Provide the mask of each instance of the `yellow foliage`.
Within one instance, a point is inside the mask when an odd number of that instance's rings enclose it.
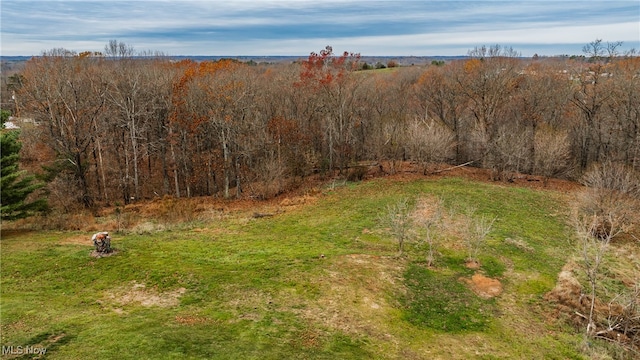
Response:
[[[478,70],[481,66],[482,62],[478,59],[471,59],[467,61],[466,61],[464,65],[464,71],[468,73],[474,72]]]

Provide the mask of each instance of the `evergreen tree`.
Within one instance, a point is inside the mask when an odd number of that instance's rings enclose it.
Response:
[[[0,109],[0,117],[2,122],[2,126],[3,130],[5,128],[5,124],[8,120],[10,116],[11,113],[8,110]]]
[[[35,177],[19,170],[19,152],[22,146],[18,139],[19,131],[9,131],[0,133],[0,191],[1,195],[0,204],[0,214],[2,220],[13,220],[27,217],[47,209],[47,204],[45,199],[40,199],[30,202],[25,202],[30,193],[44,186],[40,183],[34,183]]]

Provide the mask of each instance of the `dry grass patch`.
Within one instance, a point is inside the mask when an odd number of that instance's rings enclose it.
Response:
[[[212,322],[214,321],[207,317],[196,315],[176,315],[174,319],[176,323],[180,324],[181,325],[190,326],[203,324],[207,324],[214,323]]]
[[[351,254],[334,258],[328,266],[322,276],[311,281],[319,285],[319,297],[305,307],[293,310],[307,320],[335,331],[340,331],[350,335],[368,336],[385,339],[391,336],[386,333],[386,328],[394,317],[394,304],[390,303],[390,294],[401,292],[400,286],[402,273],[404,265],[401,259],[360,254]]]
[[[280,201],[280,206],[289,207],[294,207],[307,204],[310,204],[314,203],[317,199],[317,197],[309,195],[301,195],[303,196],[287,197]]]
[[[59,240],[57,243],[61,245],[76,245],[93,246],[93,243],[90,236],[88,235],[75,235]]]
[[[247,289],[231,284],[227,286],[224,286],[222,291],[229,300],[225,302],[225,308],[228,309],[236,315],[234,322],[242,320],[247,320],[255,322],[262,320],[267,311],[275,306],[275,299],[269,294],[256,289]]]
[[[130,287],[123,288],[106,294],[105,299],[109,303],[121,306],[134,305],[138,305],[146,307],[150,307],[154,306],[161,307],[172,307],[178,305],[180,297],[186,292],[186,288],[179,288],[175,290],[164,292],[160,292],[154,288],[147,288],[145,284],[132,281]],[[118,308],[116,308],[115,312],[118,312]]]

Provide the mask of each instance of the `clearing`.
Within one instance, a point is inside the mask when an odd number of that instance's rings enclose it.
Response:
[[[198,202],[189,222],[174,224],[162,219],[147,218],[144,224],[119,233],[108,227],[117,255],[103,258],[90,258],[91,247],[89,231],[2,231],[2,308],[2,346],[45,346],[47,359],[282,359],[436,359],[505,358],[516,359],[581,358],[582,333],[552,315],[556,307],[544,298],[554,287],[563,268],[575,255],[566,202],[577,186],[566,182],[550,189],[535,189],[456,176],[402,176],[320,187],[312,192],[266,202]],[[402,198],[414,199],[426,196],[441,196],[447,209],[477,208],[477,213],[498,218],[480,254],[478,268],[466,267],[463,241],[454,231],[441,234],[434,266],[426,267],[424,250],[410,241],[404,256],[396,256],[397,244],[378,221],[388,205]],[[94,227],[115,225],[114,215],[105,214]],[[132,218],[145,212],[141,206],[123,209]],[[538,182],[525,182],[531,187],[542,187]]]

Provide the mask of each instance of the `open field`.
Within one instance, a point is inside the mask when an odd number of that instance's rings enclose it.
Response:
[[[91,258],[90,233],[2,230],[1,304],[2,346],[47,348],[46,359],[398,359],[580,359],[584,357],[582,330],[567,326],[544,296],[555,287],[559,272],[578,255],[567,222],[570,191],[538,190],[453,177],[445,178],[378,179],[365,182],[325,186],[315,193],[241,209],[209,211],[217,216],[196,217],[190,222],[171,226],[152,221],[147,230],[111,232],[117,254],[103,258]],[[397,200],[441,197],[449,214],[471,206],[480,214],[497,219],[480,254],[480,268],[467,268],[463,240],[455,230],[447,230],[439,241],[434,267],[426,267],[424,250],[411,241],[403,257],[397,254],[397,245],[380,222],[380,215]],[[627,255],[637,252],[637,246],[624,250]]]

